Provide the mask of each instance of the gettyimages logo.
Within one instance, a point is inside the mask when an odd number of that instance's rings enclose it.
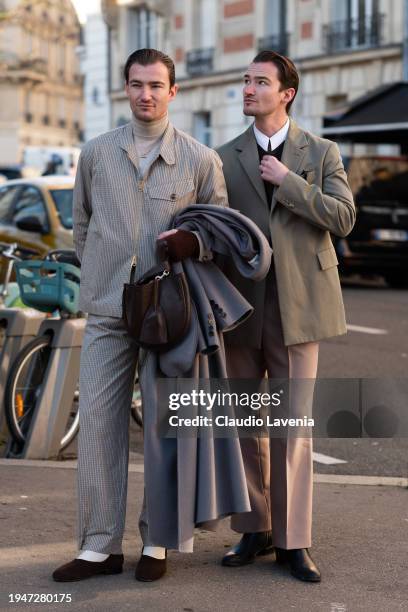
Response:
[[[183,408],[195,407],[202,410],[211,411],[212,416],[200,414],[187,416],[172,415],[168,418],[170,427],[191,426],[210,427],[214,425],[218,427],[244,428],[267,427],[309,427],[314,425],[313,420],[305,415],[301,418],[278,417],[267,411],[266,414],[260,414],[261,409],[270,407],[275,408],[282,406],[283,389],[273,393],[224,392],[220,390],[211,393],[201,390],[193,390],[189,393],[172,393],[169,397],[169,409],[175,412]],[[247,409],[258,413],[245,416],[236,416],[243,409]],[[233,409],[234,412],[226,413],[226,409]]]
[[[310,437],[358,438],[408,437],[408,412],[406,408],[408,397],[408,379],[289,379],[247,379],[243,380],[227,379],[178,379],[165,378],[157,380],[158,422],[159,435],[166,437],[192,436],[231,437],[267,436],[272,437]]]

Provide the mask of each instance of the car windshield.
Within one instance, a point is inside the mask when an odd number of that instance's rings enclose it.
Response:
[[[71,187],[66,189],[62,189],[50,190],[50,193],[54,201],[62,224],[64,228],[69,229],[73,229],[73,190]]]

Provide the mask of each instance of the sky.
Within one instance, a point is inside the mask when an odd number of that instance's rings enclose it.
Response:
[[[98,12],[100,5],[100,0],[71,0],[78,14],[79,19],[81,23],[84,23],[87,15]]]

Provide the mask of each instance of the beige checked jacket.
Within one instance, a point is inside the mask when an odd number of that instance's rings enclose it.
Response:
[[[86,312],[102,316],[122,317],[121,301],[123,284],[129,281],[132,260],[136,258],[136,279],[157,262],[155,243],[159,233],[169,228],[176,213],[192,203],[210,203],[228,206],[227,193],[220,159],[217,153],[169,124],[163,137],[157,158],[153,162],[146,177],[142,179],[138,171],[138,161],[133,138],[132,123],[110,131],[88,142],[81,151],[75,183],[73,211],[74,225],[74,243],[81,266],[80,309]]]

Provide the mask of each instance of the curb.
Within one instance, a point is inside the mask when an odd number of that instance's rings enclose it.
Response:
[[[315,472],[313,481],[317,484],[337,484],[367,486],[391,486],[395,487],[408,488],[408,478],[402,477],[374,476],[356,475],[320,474]],[[77,460],[58,461],[46,460],[3,459],[0,459],[0,466],[10,466],[51,468],[66,469],[71,469],[75,470],[77,467]],[[144,467],[141,455],[135,453],[132,463],[129,463],[129,473],[144,473]]]

